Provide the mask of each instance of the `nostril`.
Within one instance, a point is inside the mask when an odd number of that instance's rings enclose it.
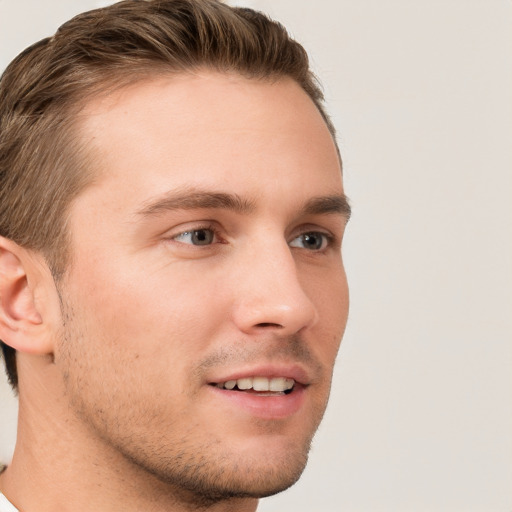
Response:
[[[283,326],[279,324],[275,323],[263,322],[264,323],[259,323],[255,326],[257,327],[261,327],[266,328],[270,327],[271,328],[283,328]]]

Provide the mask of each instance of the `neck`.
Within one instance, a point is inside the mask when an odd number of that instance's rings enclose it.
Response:
[[[127,459],[113,447],[96,438],[90,430],[69,410],[64,395],[48,404],[43,395],[56,397],[55,390],[44,389],[44,395],[26,392],[20,387],[18,438],[12,462],[0,476],[0,490],[22,512],[48,512],[58,510],[62,512],[90,512],[100,510],[104,512],[134,512],[142,510],[149,512],[255,512],[257,505],[257,499],[232,499],[214,502],[209,502],[162,481]]]

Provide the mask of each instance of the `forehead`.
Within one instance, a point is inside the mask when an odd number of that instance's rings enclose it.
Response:
[[[250,79],[238,75],[204,71],[200,73],[164,76],[132,85],[89,103],[83,113],[80,130],[96,164],[98,176],[97,185],[117,189],[135,202],[175,187],[230,188],[240,195],[265,196],[265,187],[272,185],[277,192],[288,193],[293,184],[296,191],[306,196],[313,185],[323,188],[322,193],[337,193],[341,187],[341,168],[335,144],[323,119],[312,101],[295,81],[283,78],[274,81]]]

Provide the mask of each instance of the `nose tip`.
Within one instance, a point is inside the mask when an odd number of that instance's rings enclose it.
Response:
[[[234,310],[234,319],[239,329],[246,333],[253,333],[272,330],[281,335],[291,335],[315,324],[319,318],[315,305],[308,296],[298,277],[294,259],[290,256],[279,260],[274,259],[271,264],[256,264],[245,279],[245,286],[242,286]]]
[[[258,331],[267,331],[272,330],[281,335],[291,335],[315,324],[317,320],[317,313],[312,303],[306,300],[292,304],[295,299],[288,295],[288,301],[272,302],[261,296],[258,304],[254,301],[243,301],[237,305],[235,316],[235,320],[241,331],[248,333],[254,333]]]
[[[306,327],[316,324],[316,311],[310,302],[309,304],[304,303],[303,305],[278,304],[270,305],[264,309],[260,308],[251,308],[249,315],[253,317],[245,325],[245,330],[274,330],[286,335],[294,334]],[[265,321],[258,321],[263,318]]]

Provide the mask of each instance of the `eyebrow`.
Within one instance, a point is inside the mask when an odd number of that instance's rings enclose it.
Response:
[[[220,192],[213,192],[194,190],[178,190],[166,195],[147,204],[141,209],[137,213],[143,217],[157,215],[168,211],[179,210],[208,209],[220,209],[231,210],[237,213],[244,214],[250,213],[256,209],[255,202],[242,198],[236,194]]]
[[[333,195],[317,197],[310,199],[303,208],[303,213],[307,215],[338,214],[341,214],[348,221],[351,215],[351,207],[348,198],[343,194],[336,194],[338,195]]]
[[[230,210],[240,214],[248,214],[256,211],[256,202],[232,193],[204,191],[193,189],[174,191],[144,204],[137,214],[143,217],[156,216],[170,211],[179,210],[214,209]],[[303,215],[341,214],[348,221],[351,214],[351,208],[346,195],[340,194],[310,198],[300,211]]]

